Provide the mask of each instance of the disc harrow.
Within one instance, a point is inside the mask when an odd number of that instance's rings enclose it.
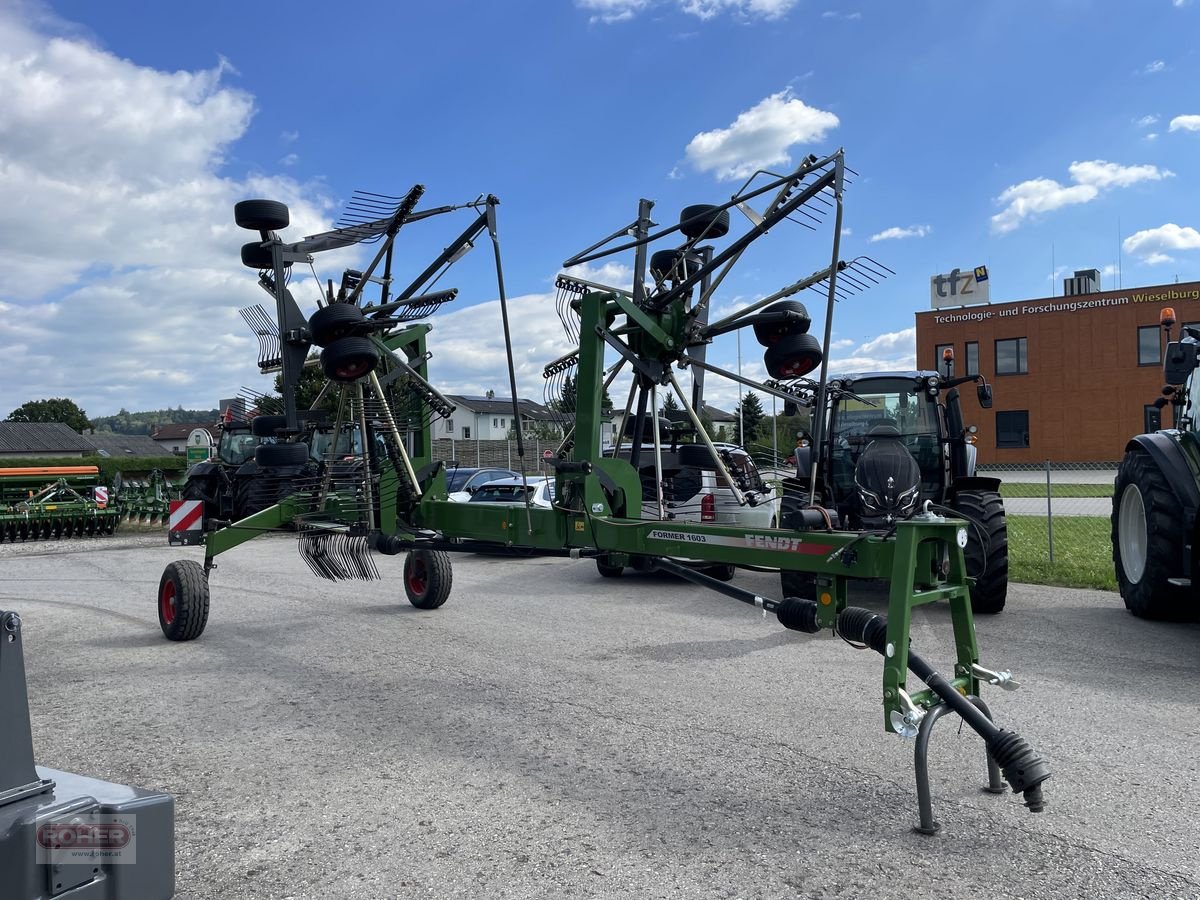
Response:
[[[120,509],[108,502],[106,486],[100,483],[99,469],[94,466],[65,466],[57,467],[0,468],[0,541],[9,542],[110,535],[116,531],[121,518]]]

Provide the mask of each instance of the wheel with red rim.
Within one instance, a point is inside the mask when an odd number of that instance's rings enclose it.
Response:
[[[405,560],[403,576],[405,591],[410,603],[420,609],[436,609],[445,603],[449,595],[452,583],[452,570],[449,554],[443,551],[415,550],[408,553]]]
[[[328,378],[339,383],[349,383],[365,376],[374,369],[379,362],[379,353],[372,341],[368,338],[357,336],[342,337],[328,345],[321,353],[320,358],[323,371]]]
[[[158,609],[160,626],[167,639],[175,641],[188,641],[199,637],[205,629],[209,611],[209,587],[203,566],[191,560],[180,560],[171,563],[167,566],[160,581],[158,600]]]

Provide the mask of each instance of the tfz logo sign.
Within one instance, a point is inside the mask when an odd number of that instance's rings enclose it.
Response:
[[[986,267],[981,266],[968,273],[962,273],[958,268],[952,269],[949,275],[936,275],[932,279],[936,293],[939,298],[945,298],[959,295],[970,296],[974,294],[976,284],[988,280]],[[949,292],[944,289],[948,288]]]
[[[930,277],[931,293],[931,305],[935,308],[981,304],[990,302],[988,272],[985,265],[969,270],[952,269],[949,274],[939,274]]]

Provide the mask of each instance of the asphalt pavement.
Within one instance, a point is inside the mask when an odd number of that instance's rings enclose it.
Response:
[[[1128,616],[1115,593],[1012,585],[1006,611],[977,622],[984,665],[1014,670],[1022,690],[984,693],[1000,724],[1022,734],[1051,765],[1045,813],[1029,814],[1017,794],[986,795],[983,742],[949,716],[936,727],[931,753],[937,837],[917,835],[912,743],[882,731],[881,658],[834,638],[801,636],[735,601],[661,575],[601,579],[590,561],[457,555],[451,599],[440,611],[417,611],[406,602],[400,580],[402,557],[379,559],[382,581],[328,583],[313,578],[288,537],[258,539],[219,558],[209,628],[198,641],[174,645],[161,637],[154,607],[160,573],[169,560],[202,553],[120,538],[0,549],[0,607],[22,613],[37,761],[45,765],[173,793],[177,801],[177,873],[180,898],[904,898],[1200,898],[1200,625],[1147,623]],[[930,605],[915,612],[913,647],[939,666],[954,654],[946,608]],[[740,571],[734,583],[774,595],[776,576]],[[851,601],[883,610],[883,594],[868,587]]]

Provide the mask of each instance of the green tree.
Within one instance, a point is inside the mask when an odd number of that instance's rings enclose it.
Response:
[[[53,398],[36,401],[29,401],[11,412],[7,417],[7,421],[30,423],[64,423],[77,432],[81,433],[91,427],[86,412],[70,399],[62,398]]]
[[[672,392],[666,392],[662,404],[661,409],[663,414],[670,412],[677,412],[681,409]]]
[[[320,366],[306,365],[301,371],[295,391],[297,411],[304,411],[311,408],[328,381]],[[318,409],[325,410],[332,416],[336,414],[338,402],[339,392],[334,386],[326,393]],[[279,399],[282,404],[283,379],[282,372],[276,375],[273,389],[281,395]],[[312,353],[308,359],[318,359],[318,354]]]
[[[757,395],[752,391],[745,394],[735,410],[737,432],[738,438],[737,443],[744,447],[751,441],[757,438],[759,426],[765,416],[761,402]]]

